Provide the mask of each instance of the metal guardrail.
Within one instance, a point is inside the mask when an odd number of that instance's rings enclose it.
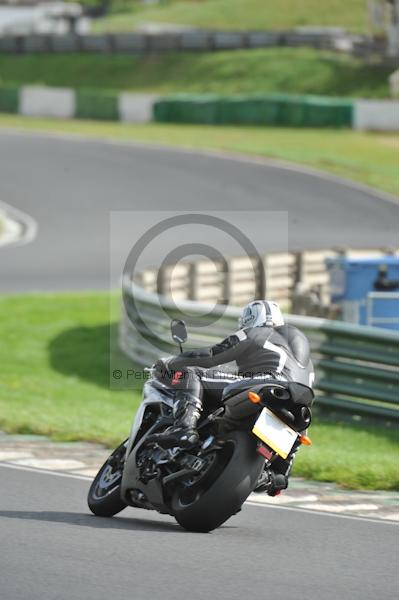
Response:
[[[323,407],[356,415],[379,417],[388,420],[399,420],[399,333],[311,317],[288,315],[287,321],[303,330],[310,340],[316,371],[317,404]],[[143,366],[151,364],[162,355],[176,353],[176,347],[171,341],[169,331],[170,319],[174,317],[182,318],[182,310],[189,329],[189,347],[197,347],[212,344],[236,330],[239,309],[229,306],[217,306],[184,300],[177,307],[171,299],[147,292],[126,278],[123,283],[125,302],[119,333],[119,343],[122,350],[136,363]],[[204,316],[211,308],[216,318],[212,326],[204,326]]]

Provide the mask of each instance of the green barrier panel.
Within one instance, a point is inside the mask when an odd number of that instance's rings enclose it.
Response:
[[[251,98],[247,97],[239,97],[225,98],[220,101],[220,123],[229,124],[235,124],[254,125],[258,124],[269,125],[278,125],[280,118],[282,99],[277,96],[275,97],[255,97]]]
[[[337,100],[328,98],[310,97],[305,100],[306,112],[305,125],[312,127],[323,127],[327,126],[338,127],[351,127],[353,114],[353,104],[351,101],[343,100]]]
[[[231,98],[225,97],[218,100],[219,107],[218,116],[219,117],[218,124],[245,123],[252,122],[250,121],[245,121],[245,117],[246,113],[245,108],[245,100],[240,97],[238,98]]]
[[[186,105],[183,109],[183,122],[189,123],[208,124],[215,124],[219,122],[218,115],[218,106],[219,102],[218,99],[204,98],[195,101],[186,103]],[[179,112],[179,108],[177,105],[175,111]]]
[[[94,91],[78,90],[76,93],[76,112],[75,116],[78,118],[82,118],[100,120],[119,120],[118,101],[118,94],[110,92],[98,92]]]
[[[205,124],[224,124],[275,125],[295,127],[336,127],[351,126],[352,122],[353,105],[351,101],[323,97],[278,95],[262,96],[233,96],[229,97],[209,96],[180,95],[159,100],[154,106],[154,120],[161,122],[179,122]]]
[[[19,88],[4,87],[0,87],[0,112],[13,113],[18,113],[19,107]]]
[[[297,97],[287,96],[282,101],[279,124],[284,126],[301,127],[341,127],[346,126],[350,127],[352,123],[352,116],[353,110],[351,101],[334,99],[335,98],[311,97],[301,96]]]
[[[158,122],[179,122],[184,123],[215,124],[221,121],[218,115],[220,108],[220,97],[213,95],[194,96],[188,95],[181,95],[163,99],[155,103],[154,108],[154,120]]]
[[[286,97],[281,100],[280,107],[279,120],[278,124],[280,125],[294,127],[301,127],[306,125],[306,102],[304,98],[290,97]]]
[[[279,125],[281,118],[281,114],[283,102],[283,99],[278,97],[271,97],[273,98],[263,99],[258,101],[257,109],[259,113],[260,119],[259,123],[266,125]]]
[[[280,102],[278,98],[261,98],[209,96],[185,96],[181,95],[162,99],[154,104],[154,120],[160,122],[178,122],[204,124],[277,124],[280,107]]]

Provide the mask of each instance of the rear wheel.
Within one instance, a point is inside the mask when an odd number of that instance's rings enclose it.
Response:
[[[91,486],[88,495],[88,506],[93,513],[98,516],[110,517],[118,513],[128,505],[121,499],[120,492],[126,448],[126,441],[114,451],[100,469]]]
[[[172,511],[178,523],[187,530],[201,532],[208,532],[218,527],[239,510],[255,486],[264,464],[264,459],[256,453],[256,440],[248,432],[233,432],[227,436],[222,450],[216,451],[212,459],[199,479],[194,479],[181,486],[175,493],[172,500]]]

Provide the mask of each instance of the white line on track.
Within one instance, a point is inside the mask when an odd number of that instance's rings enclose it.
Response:
[[[5,214],[5,215],[10,217],[10,218],[22,223],[24,230],[22,237],[17,240],[10,243],[9,246],[19,246],[27,244],[33,241],[37,235],[38,225],[34,218],[22,211],[8,204],[3,201],[0,201],[0,208]]]
[[[346,519],[356,520],[387,525],[399,525],[399,523],[393,520],[378,518],[364,517],[356,515],[339,514],[333,513],[326,511],[316,510],[305,508],[289,506],[283,506],[274,504],[272,505],[267,503],[263,504],[256,502],[252,502],[251,500],[247,500],[246,504],[253,506],[260,506],[272,508],[275,508],[279,510],[293,511],[298,512],[314,515],[334,517],[341,519],[343,518]]]
[[[337,514],[328,512],[296,507],[281,506],[273,504],[254,502],[248,499],[245,504],[250,506],[298,512],[309,514],[313,516],[325,516],[355,520],[392,526],[393,525],[399,525],[399,522],[374,518],[363,517],[354,515]],[[0,467],[30,472],[47,475],[51,475],[87,481],[93,481],[92,477],[77,475],[69,473],[63,473],[56,471],[45,470],[32,467],[28,467],[10,464],[5,462],[1,462]]]

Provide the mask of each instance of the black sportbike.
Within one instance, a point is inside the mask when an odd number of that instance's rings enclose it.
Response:
[[[314,397],[311,388],[303,384],[270,379],[266,380],[246,379],[227,386],[224,391],[222,406],[211,412],[205,408],[198,426],[200,440],[196,447],[188,449],[179,448],[165,449],[147,439],[153,434],[161,432],[174,423],[172,413],[174,392],[154,376],[154,369],[149,369],[152,376],[145,384],[143,401],[136,415],[129,438],[113,451],[94,479],[88,494],[88,505],[96,516],[111,517],[129,506],[156,511],[173,516],[182,527],[191,531],[208,532],[218,527],[239,511],[254,488],[263,469],[270,466],[278,456],[285,457],[302,443],[311,443],[305,432],[311,423],[311,408]],[[183,321],[172,321],[172,338],[180,344],[188,338]]]

